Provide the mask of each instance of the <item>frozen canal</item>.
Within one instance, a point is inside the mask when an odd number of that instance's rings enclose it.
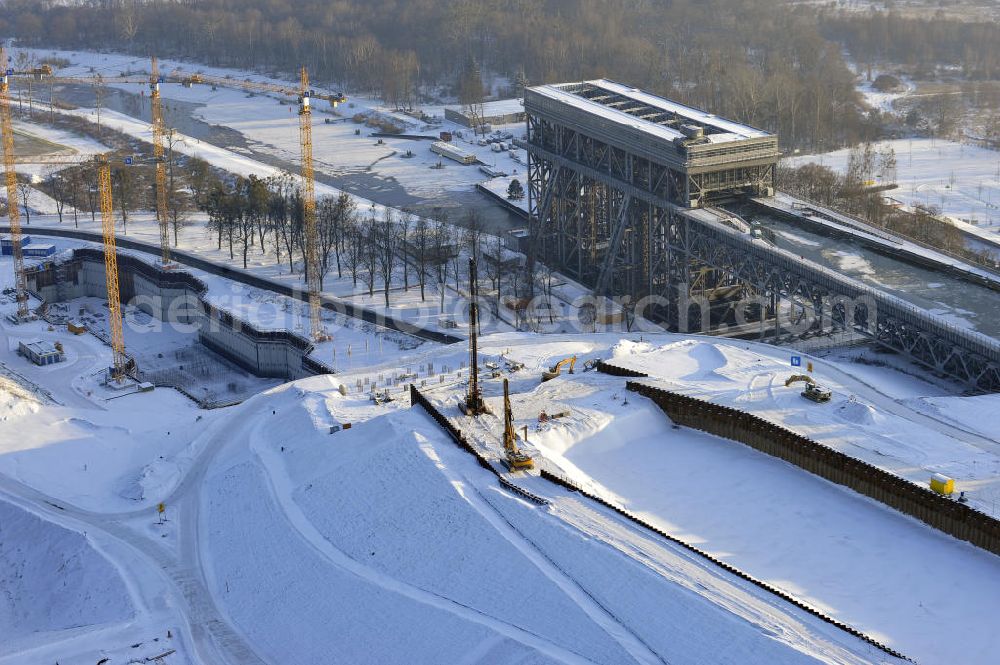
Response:
[[[1000,340],[1000,294],[944,273],[920,267],[877,253],[853,241],[821,235],[796,225],[766,216],[758,216],[754,218],[774,231],[777,246],[908,301],[957,326],[970,328]]]

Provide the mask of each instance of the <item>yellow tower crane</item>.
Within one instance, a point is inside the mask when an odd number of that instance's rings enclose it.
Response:
[[[176,71],[165,77],[159,74],[158,61],[154,56],[149,80],[152,116],[154,157],[156,161],[157,215],[160,227],[161,254],[164,264],[168,264],[170,255],[163,138],[164,129],[159,85],[166,81],[178,83],[189,87],[194,84],[203,84],[240,89],[251,92],[274,93],[298,98],[305,241],[306,274],[312,338],[316,341],[329,339],[322,326],[320,290],[319,243],[316,219],[315,184],[313,158],[311,101],[313,97],[324,99],[334,108],[348,99],[342,93],[319,95],[310,90],[306,67],[300,70],[300,85],[297,90],[284,86],[254,81],[197,74],[185,76]],[[70,77],[51,77],[51,83],[83,84],[94,85],[95,80]],[[142,83],[133,77],[112,77],[101,80],[101,84]]]
[[[117,259],[117,253],[113,209],[110,154],[103,154],[95,157],[85,155],[24,158],[9,161],[5,150],[5,167],[8,179],[18,164],[27,164],[53,166],[77,166],[92,164],[97,168],[97,184],[102,223],[102,234],[106,279],[106,288],[109,311],[109,323],[113,361],[110,373],[113,380],[119,383],[125,379],[132,365],[125,351]],[[27,294],[23,258],[18,281],[24,284],[26,300]],[[129,166],[133,159],[129,157],[124,160]],[[5,130],[4,135],[5,143],[7,134]]]
[[[112,195],[110,162],[106,155],[97,158],[98,184],[102,221],[103,244],[106,276],[106,287],[109,312],[109,324],[113,357],[113,364],[111,370],[111,380],[121,383],[127,375],[128,361],[125,352],[120,295]]]
[[[311,323],[311,336],[314,341],[321,341],[328,338],[322,326],[320,291],[319,242],[316,221],[316,210],[312,136],[312,119],[311,115],[309,81],[306,68],[302,67],[300,72],[299,111],[300,125],[301,171],[303,193],[303,220],[304,224],[306,275]]]
[[[160,91],[160,84],[162,80],[159,73],[157,57],[153,56],[151,63],[151,71],[149,83],[150,90],[153,149],[155,165],[156,211],[160,234],[161,261],[164,267],[170,266],[169,218],[167,207],[166,180],[166,168],[164,154],[164,124],[162,114]]]
[[[8,62],[5,50],[0,46],[0,63],[3,67],[3,74],[0,80],[0,131],[2,135],[3,155],[6,181],[8,214],[14,267],[17,310],[16,314],[18,319],[23,320],[29,318],[28,299],[22,245],[22,236],[17,198],[17,179],[14,164],[14,142],[9,97],[9,75],[11,71],[8,67]]]

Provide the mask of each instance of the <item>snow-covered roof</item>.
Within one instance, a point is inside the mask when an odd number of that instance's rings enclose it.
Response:
[[[688,106],[606,79],[531,87],[533,93],[583,109],[592,114],[654,134],[668,140],[685,137],[685,133],[674,127],[683,124],[693,124],[703,128],[705,136],[711,144],[770,137],[770,133]],[[642,117],[657,112],[669,117],[667,123]],[[628,111],[615,107],[629,105]]]
[[[36,340],[31,342],[21,343],[35,354],[39,356],[42,356],[60,353],[53,343],[42,340]]]
[[[522,99],[518,98],[501,100],[489,101],[482,104],[481,116],[485,117],[506,116],[524,113],[524,104]],[[458,113],[465,114],[466,108],[462,106],[451,106],[446,107]]]

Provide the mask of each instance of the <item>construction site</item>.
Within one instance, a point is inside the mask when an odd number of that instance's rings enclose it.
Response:
[[[373,254],[368,263],[323,234],[318,208],[337,197],[328,147],[355,140],[367,170],[404,168],[436,182],[470,177],[464,161],[485,165],[498,143],[458,135],[469,119],[426,123],[403,139],[351,119],[377,103],[313,87],[304,67],[295,85],[262,75],[141,60],[148,73],[130,74],[123,55],[99,85],[142,91],[151,122],[107,109],[70,109],[150,145],[150,152],[38,150],[15,138],[44,124],[13,112],[15,81],[91,87],[95,77],[6,66],[0,94],[9,233],[0,262],[0,529],[0,665],[28,662],[145,662],[166,665],[253,665],[263,663],[815,663],[992,662],[1000,647],[990,623],[1000,608],[1000,452],[993,409],[1000,384],[1000,347],[993,338],[787,249],[768,219],[860,237],[987,293],[993,276],[861,228],[858,221],[784,198],[777,180],[778,136],[605,79],[525,88],[523,104],[497,104],[486,119],[525,125],[499,164],[513,173],[523,151],[528,234],[509,244],[473,225],[462,227],[358,198],[361,221],[376,230],[403,219],[402,268]],[[289,182],[301,202],[301,257],[272,256],[262,237],[240,260],[204,213],[177,236],[166,197],[171,133],[164,106],[218,95],[233,126],[256,119],[274,134],[274,163],[259,159],[264,140],[243,151],[188,137],[185,149],[236,176],[289,176],[274,164],[296,163]],[[99,210],[72,226],[24,205],[25,170],[91,164]],[[124,221],[111,166],[148,166],[155,209]],[[454,132],[462,159],[440,167],[440,134]]]

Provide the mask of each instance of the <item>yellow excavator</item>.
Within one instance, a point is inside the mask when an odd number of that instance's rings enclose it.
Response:
[[[818,385],[811,376],[799,374],[790,376],[785,382],[786,387],[791,386],[793,383],[801,381],[806,383],[806,388],[802,391],[801,396],[812,401],[819,403],[829,402],[832,397],[832,392]]]
[[[569,365],[568,373],[573,375],[577,356],[574,356],[563,359],[547,370],[543,371],[542,378],[542,382],[548,381],[559,376],[563,367]]]
[[[526,470],[534,467],[533,458],[520,450],[518,446],[509,394],[508,380],[504,378],[504,423],[503,444],[506,462],[511,471]]]

